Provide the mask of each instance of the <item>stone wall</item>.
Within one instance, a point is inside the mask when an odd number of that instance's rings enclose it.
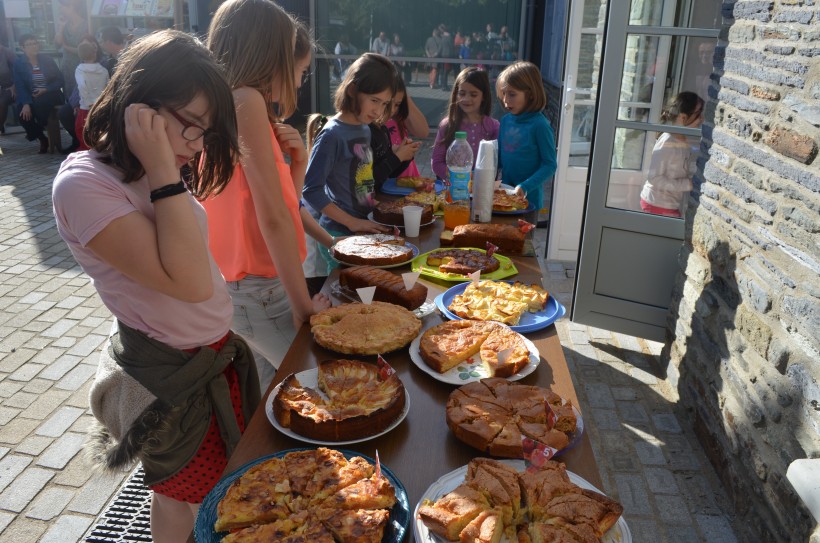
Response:
[[[817,157],[820,140],[820,8],[815,0],[740,0],[723,4],[724,19],[703,131],[703,157],[699,165],[700,190],[695,191],[686,219],[686,242],[680,258],[682,272],[677,280],[663,360],[706,450],[734,500],[745,541],[807,541],[815,524],[786,479],[787,467],[794,458],[820,458],[820,196],[820,161]]]

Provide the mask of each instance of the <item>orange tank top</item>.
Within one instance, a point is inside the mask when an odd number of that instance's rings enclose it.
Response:
[[[237,281],[248,275],[276,278],[277,272],[259,227],[249,185],[241,164],[237,164],[230,182],[221,193],[202,202],[208,217],[209,246],[214,258],[226,281]],[[300,262],[304,261],[306,254],[305,234],[299,211],[299,199],[287,164],[271,126],[270,135],[284,200],[295,226]]]

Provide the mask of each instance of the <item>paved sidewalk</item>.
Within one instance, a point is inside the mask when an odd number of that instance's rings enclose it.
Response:
[[[0,137],[0,249],[0,540],[19,543],[81,541],[128,474],[109,478],[93,474],[81,453],[90,418],[86,395],[97,364],[97,352],[110,328],[110,316],[57,234],[51,211],[51,183],[63,156],[37,154],[38,144],[26,142],[20,132]],[[735,542],[729,503],[689,426],[687,414],[677,411],[674,392],[660,376],[655,362],[662,345],[573,323],[563,319],[557,327],[575,383],[606,491],[624,504],[626,518],[636,543]],[[543,262],[546,286],[565,306],[571,302],[574,263]],[[544,229],[537,229],[538,255],[543,255]]]

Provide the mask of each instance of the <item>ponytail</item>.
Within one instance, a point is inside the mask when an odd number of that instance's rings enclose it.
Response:
[[[309,153],[313,146],[313,144],[318,134],[327,123],[329,118],[323,114],[316,113],[309,116],[306,126],[306,131],[307,149]]]

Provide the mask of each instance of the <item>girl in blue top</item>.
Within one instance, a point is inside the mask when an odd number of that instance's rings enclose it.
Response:
[[[503,170],[503,179],[505,183],[515,186],[517,194],[523,194],[537,210],[543,206],[543,194],[545,182],[554,175],[557,165],[556,147],[552,128],[543,113],[547,100],[539,69],[530,62],[520,61],[509,66],[499,74],[496,84],[496,93],[509,113],[502,118],[498,138],[499,159],[498,168]]]
[[[367,53],[358,58],[348,69],[344,79],[336,91],[334,101],[337,114],[329,120],[321,115],[314,115],[308,120],[307,129],[308,142],[311,149],[302,195],[303,199],[312,209],[321,214],[320,225],[334,235],[349,235],[353,233],[377,233],[387,230],[366,217],[375,206],[375,181],[373,177],[370,124],[376,121],[385,122],[392,112],[391,102],[397,87],[397,72],[391,61],[382,55]]]

